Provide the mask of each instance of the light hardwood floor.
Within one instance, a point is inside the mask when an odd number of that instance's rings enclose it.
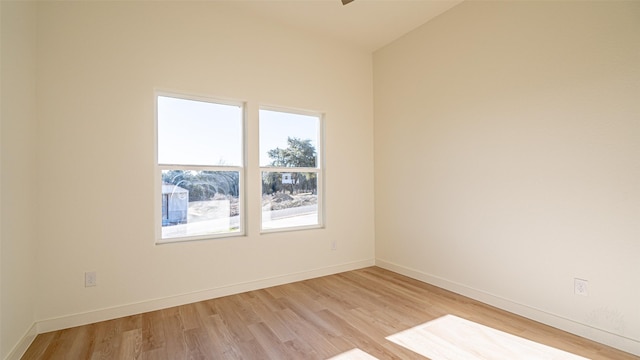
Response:
[[[636,360],[640,358],[506,312],[404,276],[376,267],[372,267],[338,274],[117,319],[38,335],[22,359],[328,359],[336,356],[340,359],[424,359],[426,358],[386,338],[448,315],[474,322],[484,329],[488,327],[580,356],[592,359]],[[499,346],[493,359],[508,359],[523,358],[512,354],[502,353]],[[457,336],[457,330],[450,330],[450,335]]]

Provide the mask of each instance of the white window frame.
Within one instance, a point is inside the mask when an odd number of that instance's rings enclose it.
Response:
[[[264,229],[263,226],[263,212],[260,210],[260,233],[272,233],[325,228],[325,220],[324,207],[325,199],[324,176],[325,171],[324,154],[325,141],[324,134],[324,114],[320,112],[309,111],[272,106],[265,105],[261,105],[258,110],[263,110],[309,116],[318,117],[318,126],[317,130],[318,138],[316,153],[316,168],[306,167],[285,167],[259,166],[258,187],[259,185],[260,203],[262,204],[262,172],[299,173],[312,172],[317,174],[317,188],[318,206],[317,210],[318,220],[318,224]],[[258,134],[258,148],[260,148],[260,134]],[[262,120],[258,119],[258,124]]]
[[[246,235],[246,200],[245,180],[246,158],[246,139],[247,109],[246,102],[240,101],[227,100],[204,96],[199,96],[161,90],[155,90],[154,95],[154,111],[155,115],[154,120],[155,130],[154,139],[155,157],[154,161],[155,165],[155,184],[154,189],[155,241],[156,245],[174,243],[215,239],[242,236]],[[242,113],[241,128],[241,166],[218,166],[183,164],[160,164],[158,154],[159,154],[158,123],[158,96],[205,102],[223,105],[240,106]],[[215,233],[200,235],[179,237],[162,239],[162,195],[162,171],[164,170],[183,170],[206,171],[237,171],[239,175],[239,227],[238,231],[225,233]]]

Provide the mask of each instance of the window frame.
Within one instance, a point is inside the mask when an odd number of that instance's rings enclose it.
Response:
[[[260,124],[261,119],[259,114],[261,110],[286,113],[290,114],[315,117],[318,119],[317,132],[318,137],[316,147],[316,167],[285,167],[261,166],[258,157],[258,186],[260,197],[260,218],[259,225],[261,234],[318,229],[322,229],[326,227],[324,210],[325,206],[325,188],[324,184],[325,168],[325,161],[324,150],[325,146],[324,126],[325,114],[321,112],[296,109],[265,105],[258,106],[258,148],[260,152],[261,141]],[[316,173],[317,183],[317,212],[318,224],[285,227],[279,228],[263,228],[262,194],[262,174],[265,172],[288,173]]]
[[[155,245],[207,240],[242,236],[246,235],[246,200],[245,176],[247,159],[246,143],[247,105],[245,101],[232,100],[174,92],[155,89],[154,94],[154,152],[154,211]],[[220,105],[238,106],[241,110],[241,142],[240,146],[241,156],[241,165],[204,165],[182,164],[164,164],[159,162],[159,126],[158,97],[167,97],[179,99],[212,103]],[[238,205],[239,226],[238,231],[221,233],[212,233],[201,235],[184,236],[164,239],[162,235],[162,205],[162,170],[208,171],[227,172],[238,172],[238,192],[239,196]]]

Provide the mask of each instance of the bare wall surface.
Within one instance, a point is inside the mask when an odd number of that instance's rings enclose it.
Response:
[[[465,2],[374,54],[376,253],[378,262],[473,293],[488,295],[567,323],[575,323],[582,334],[640,354],[640,140],[640,2]],[[574,295],[574,277],[588,280],[588,297]]]
[[[37,127],[35,106],[36,102],[36,7],[34,2],[13,2],[1,1],[0,5],[1,11],[1,60],[0,139],[0,196],[1,200],[0,236],[0,359],[5,359],[11,353],[20,352],[20,348],[26,346],[33,337],[36,286],[34,274],[36,263],[36,229],[35,225],[36,199],[36,144]]]
[[[43,2],[38,4],[38,95],[40,172],[39,181],[40,253],[37,316],[43,330],[100,318],[114,308],[126,311],[140,311],[200,296],[216,289],[232,289],[270,279],[288,280],[302,274],[315,275],[373,263],[373,151],[372,56],[242,14],[231,2]],[[247,236],[159,246],[154,245],[154,173],[154,93],[157,89],[247,102]],[[258,105],[269,105],[325,113],[326,143],[326,229],[259,235],[260,181],[258,166]],[[84,288],[84,271],[97,271],[97,287]],[[332,239],[339,243],[336,252],[331,250]]]

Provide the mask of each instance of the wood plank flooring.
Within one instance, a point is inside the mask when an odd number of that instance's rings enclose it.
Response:
[[[447,315],[452,315],[561,350],[591,359],[639,360],[640,358],[506,312],[424,283],[377,267],[372,267],[338,274],[117,319],[38,335],[22,359],[314,359],[327,359],[338,356],[339,360],[350,359],[426,359],[423,357],[385,338],[389,336]],[[511,358],[499,353],[494,358]]]

